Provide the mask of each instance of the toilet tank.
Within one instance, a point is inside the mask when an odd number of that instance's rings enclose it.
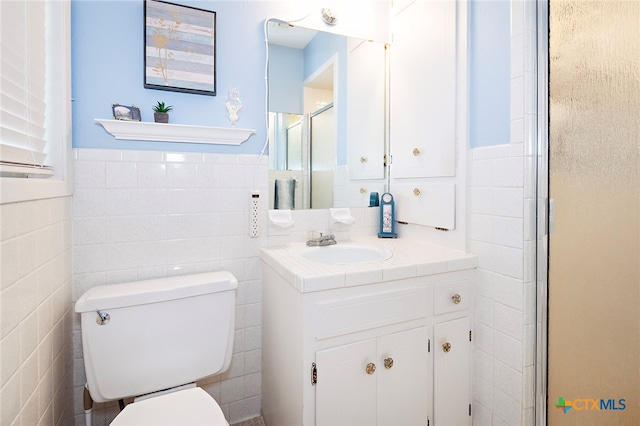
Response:
[[[84,293],[75,304],[75,311],[81,314],[82,342],[87,383],[92,399],[99,402],[140,395],[192,382],[226,370],[231,361],[233,347],[237,280],[229,271],[214,272],[93,287]]]

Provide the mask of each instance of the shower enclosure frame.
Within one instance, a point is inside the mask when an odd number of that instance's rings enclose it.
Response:
[[[535,14],[530,14],[535,21],[535,43],[531,47],[535,56],[535,81],[532,89],[535,105],[535,123],[529,127],[532,131],[530,144],[534,150],[535,166],[532,170],[536,175],[531,177],[536,183],[536,219],[535,261],[536,303],[535,310],[536,320],[535,367],[534,393],[535,397],[535,425],[547,425],[547,389],[548,369],[547,365],[548,319],[548,235],[551,224],[549,219],[551,214],[549,199],[549,127],[549,90],[548,86],[549,68],[549,15],[548,0],[538,0],[534,2],[535,8]]]

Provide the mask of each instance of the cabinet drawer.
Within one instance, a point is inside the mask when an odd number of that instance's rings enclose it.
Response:
[[[382,293],[328,302],[321,302],[316,305],[316,336],[317,340],[334,337],[346,334],[421,318],[427,316],[431,306],[428,288],[416,288]]]
[[[436,285],[434,293],[434,314],[438,315],[462,310],[469,309],[470,305],[470,281],[468,280],[455,281],[457,282],[445,283]]]

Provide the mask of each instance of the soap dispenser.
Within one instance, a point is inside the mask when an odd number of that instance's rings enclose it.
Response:
[[[378,238],[397,238],[397,234],[395,232],[395,205],[392,194],[388,193],[384,193],[381,198],[380,205],[380,220]]]

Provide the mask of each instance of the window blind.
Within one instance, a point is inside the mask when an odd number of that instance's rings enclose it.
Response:
[[[53,174],[53,168],[47,165],[47,143],[45,125],[47,107],[46,102],[46,5],[46,1],[4,1],[0,2],[1,35],[0,40],[0,58],[1,73],[0,84],[0,176],[10,176],[45,177]]]

